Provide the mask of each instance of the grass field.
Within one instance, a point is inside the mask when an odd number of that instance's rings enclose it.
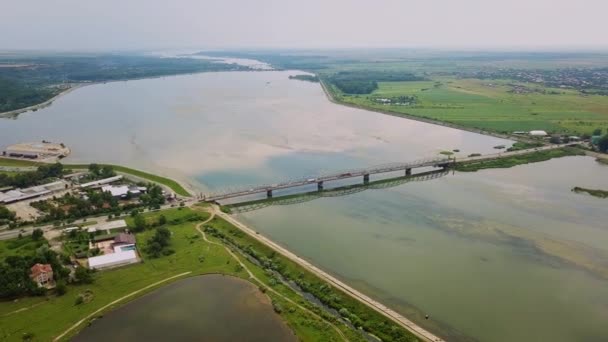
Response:
[[[0,260],[4,260],[8,256],[15,256],[17,255],[22,256],[33,255],[38,248],[42,246],[47,244],[46,240],[42,239],[37,241],[32,240],[31,234],[18,239],[4,240],[0,240]]]
[[[0,302],[0,341],[20,341],[25,333],[33,334],[33,341],[50,341],[76,322],[117,299],[125,295],[159,281],[186,272],[192,272],[188,276],[216,273],[231,275],[247,279],[246,272],[235,267],[236,263],[224,247],[205,242],[195,228],[195,222],[189,222],[176,225],[169,225],[172,234],[170,247],[175,250],[174,254],[156,259],[145,258],[143,263],[112,270],[98,272],[94,275],[95,283],[88,285],[69,286],[67,294],[61,297],[51,296],[47,298],[37,297],[22,298],[17,301]],[[340,339],[335,331],[325,322],[295,307],[274,294],[267,293],[270,297],[281,304],[285,309],[281,314],[300,339],[306,341],[315,341],[319,340],[336,341]],[[276,285],[274,289],[295,301],[308,306],[308,302],[283,285]],[[167,210],[162,213],[170,220],[184,216],[195,212],[188,208]],[[139,251],[145,246],[146,240],[155,233],[152,229],[136,235]],[[269,277],[261,268],[244,260],[247,266],[263,281],[269,281]],[[94,297],[90,302],[78,305],[75,304],[77,296],[86,291],[91,291]],[[342,324],[341,329],[350,340],[356,341],[361,340],[361,336]],[[209,217],[207,213],[196,211],[203,218]],[[76,330],[62,340],[67,340],[75,334]],[[144,215],[159,216],[159,212]],[[87,323],[80,325],[80,329],[85,327]],[[216,221],[224,225],[226,221]],[[143,292],[128,300],[144,294]]]
[[[0,157],[0,166],[19,167],[24,167],[39,166],[41,163],[29,161],[30,160],[23,160],[6,158]]]
[[[574,90],[543,88],[539,86],[499,80],[459,79],[447,78],[436,78],[431,81],[411,82],[378,82],[379,88],[369,95],[354,96],[341,93],[333,87],[328,87],[338,101],[368,108],[407,114],[452,123],[463,126],[506,133],[517,131],[544,130],[550,132],[574,134],[578,135],[589,134],[596,128],[608,128],[608,96],[585,96]],[[386,105],[375,102],[372,98],[385,98],[414,95],[419,99],[414,106]],[[538,89],[542,91],[519,94],[509,92],[513,88],[510,84],[514,84],[531,89]]]

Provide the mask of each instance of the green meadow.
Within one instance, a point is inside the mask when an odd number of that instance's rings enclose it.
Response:
[[[536,85],[532,85],[503,80],[458,79],[445,77],[429,81],[411,82],[378,82],[378,89],[367,95],[346,95],[330,85],[328,89],[337,101],[367,108],[395,113],[399,113],[452,123],[461,126],[505,133],[516,131],[544,130],[553,133],[573,134],[577,135],[590,134],[595,128],[608,128],[608,96],[584,95],[575,90],[546,88]],[[389,98],[398,96],[417,96],[417,102],[412,105],[386,105],[373,100],[379,98]],[[532,89],[530,92],[522,93],[511,92],[514,84]]]

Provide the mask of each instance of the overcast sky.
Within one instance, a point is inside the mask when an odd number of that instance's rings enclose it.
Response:
[[[608,49],[608,0],[341,0],[173,0],[169,1],[147,0],[0,0],[0,50],[15,49],[43,49],[64,50],[190,48],[257,47],[313,48],[350,47],[406,47],[533,48],[538,49],[559,47]]]

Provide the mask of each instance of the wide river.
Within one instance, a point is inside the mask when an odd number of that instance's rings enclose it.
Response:
[[[452,174],[425,182],[413,182],[383,190],[371,190],[344,197],[326,198],[291,206],[276,206],[238,215],[240,219],[308,260],[450,340],[512,341],[517,340],[556,341],[604,341],[608,339],[608,216],[607,201],[569,191],[574,186],[608,189],[608,168],[587,157],[570,157],[516,168]],[[16,142],[48,140],[66,143],[73,151],[67,162],[109,162],[131,166],[175,177],[202,192],[318,174],[322,172],[437,156],[440,151],[460,149],[459,155],[495,152],[494,145],[509,145],[509,141],[336,105],[329,102],[318,84],[287,79],[298,72],[261,71],[253,72],[209,73],[93,85],[78,89],[56,100],[52,106],[11,119],[0,119],[0,147]]]

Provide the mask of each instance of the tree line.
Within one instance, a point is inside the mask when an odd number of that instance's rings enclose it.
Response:
[[[43,184],[50,179],[62,177],[63,173],[63,165],[59,163],[48,165],[40,165],[36,171],[19,172],[13,175],[0,173],[0,187],[12,186],[19,188],[24,188]]]
[[[349,94],[369,94],[378,88],[378,82],[393,82],[416,81],[426,80],[411,73],[384,71],[361,70],[359,71],[341,71],[327,78],[330,83],[334,85],[343,92]]]

